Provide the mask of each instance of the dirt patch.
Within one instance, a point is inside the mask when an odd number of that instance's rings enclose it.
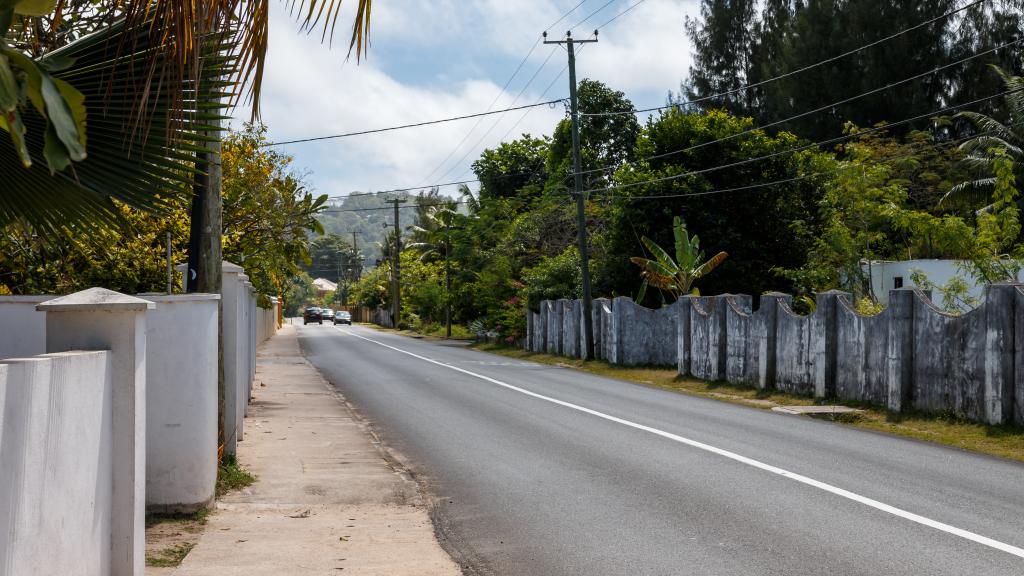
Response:
[[[206,523],[208,514],[205,510],[194,514],[182,515],[149,515],[146,519],[146,566],[154,570],[147,570],[148,574],[170,573],[170,569],[179,565],[198,542]]]

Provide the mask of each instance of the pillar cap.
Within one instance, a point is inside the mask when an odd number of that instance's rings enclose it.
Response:
[[[46,312],[79,311],[115,311],[119,312],[142,311],[155,308],[155,303],[143,299],[102,288],[91,288],[76,293],[51,300],[36,305],[36,310]]]

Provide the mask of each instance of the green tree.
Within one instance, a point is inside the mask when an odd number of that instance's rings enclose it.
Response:
[[[595,204],[605,199],[611,206],[607,229],[595,234],[595,243],[603,243],[605,251],[595,264],[595,293],[636,295],[640,282],[629,259],[645,250],[639,239],[644,235],[660,246],[674,246],[672,218],[682,215],[690,232],[704,238],[714,238],[715,247],[731,256],[702,286],[705,293],[746,293],[756,295],[772,289],[790,290],[793,286],[776,275],[774,268],[798,268],[804,263],[818,226],[819,174],[834,166],[830,155],[809,150],[798,153],[785,152],[798,144],[797,138],[788,132],[770,136],[753,128],[752,120],[734,117],[724,112],[688,113],[670,110],[649,121],[637,144],[637,157],[659,157],[621,168],[615,178],[623,187],[595,198]],[[716,168],[722,165],[734,165],[725,171]],[[760,156],[772,156],[763,160],[749,161]]]
[[[255,287],[262,293],[281,294],[287,280],[299,273],[299,263],[309,263],[308,234],[322,234],[323,230],[316,216],[322,210],[327,199],[326,195],[315,196],[306,190],[301,180],[289,169],[292,158],[266,147],[266,126],[247,123],[242,130],[229,133],[222,144],[224,258],[243,266]]]
[[[738,90],[748,82],[751,53],[754,47],[755,20],[757,3],[753,0],[702,0],[700,4],[700,17],[696,19],[686,18],[685,31],[694,47],[693,60],[684,91],[689,100],[721,93]],[[739,91],[729,95],[706,100],[705,108],[722,108],[734,113],[744,113],[751,107],[746,91]]]
[[[521,138],[510,142],[503,142],[495,149],[487,149],[472,165],[473,170],[480,182],[480,199],[523,197],[524,200],[534,197],[540,192],[547,177],[545,166],[548,153],[549,141],[545,138],[534,138],[524,133]]]
[[[601,82],[585,78],[578,85],[577,93],[580,115],[580,136],[581,166],[584,173],[584,182],[587,189],[607,184],[618,167],[632,158],[640,126],[634,114],[635,107],[623,92],[614,90]],[[549,194],[564,196],[565,192],[573,186],[573,169],[571,123],[569,119],[564,119],[555,127],[546,164],[549,176],[546,186]]]

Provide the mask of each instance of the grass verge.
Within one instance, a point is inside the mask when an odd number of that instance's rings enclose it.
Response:
[[[838,417],[835,422],[860,428],[942,444],[953,447],[1024,462],[1024,427],[1011,425],[988,425],[970,421],[951,415],[930,415],[915,413],[894,413],[877,407],[856,403],[829,401],[858,408],[864,412]],[[497,344],[473,344],[476,349],[534,362],[577,369],[597,375],[692,395],[764,409],[785,405],[812,405],[821,403],[812,398],[787,394],[776,391],[764,391],[751,387],[679,377],[676,370],[668,368],[614,366],[603,361],[588,361],[532,352]]]
[[[236,458],[230,455],[225,457],[218,470],[215,492],[217,499],[228,493],[248,486],[252,484],[256,481],[256,476],[250,473],[238,465]]]

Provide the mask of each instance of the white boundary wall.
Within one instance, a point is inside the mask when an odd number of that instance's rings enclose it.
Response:
[[[0,575],[61,574],[103,575],[111,573],[112,496],[113,492],[112,379],[111,352],[68,352],[0,362],[0,488],[0,527]]]
[[[35,306],[40,303],[54,298],[54,296],[40,295],[14,296],[4,294],[0,299],[0,359],[7,358],[34,356],[45,352],[45,318],[44,314],[37,312]]]
[[[217,348],[218,328],[217,324],[218,294],[186,294],[182,295],[146,295],[142,297],[157,304],[147,317],[147,362],[146,505],[149,510],[165,512],[192,512],[213,502],[217,470],[218,359]]]

